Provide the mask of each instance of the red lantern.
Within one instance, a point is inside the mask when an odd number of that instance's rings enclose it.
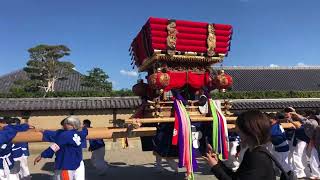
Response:
[[[161,72],[157,72],[153,74],[148,77],[148,84],[149,84],[151,88],[156,89],[163,89],[167,86],[168,86],[170,81],[170,77],[169,74]]]
[[[231,76],[223,72],[225,71],[221,70],[217,73],[219,74],[214,78],[214,82],[213,82],[217,89],[226,89],[232,86],[233,82],[233,80]]]
[[[137,96],[146,96],[148,93],[148,84],[144,83],[142,79],[138,80],[137,84],[135,84],[132,88],[133,93]]]

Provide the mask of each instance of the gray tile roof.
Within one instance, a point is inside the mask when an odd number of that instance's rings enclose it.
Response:
[[[40,110],[77,110],[86,109],[90,110],[101,109],[132,109],[136,108],[140,106],[141,102],[140,98],[136,97],[86,97],[80,98],[75,98],[4,98],[0,99],[0,111],[17,111]]]
[[[233,82],[232,91],[272,91],[270,90],[279,91],[320,91],[320,66],[315,66],[313,67],[223,67],[226,73],[232,76],[234,81]],[[215,67],[215,69],[220,69],[220,67]]]
[[[92,88],[81,86],[81,78],[82,74],[76,71],[73,71],[68,75],[66,80],[57,81],[55,87],[55,91],[62,92],[68,92],[87,91],[94,90],[94,88]],[[8,93],[13,86],[14,86],[14,82],[18,80],[25,80],[28,78],[26,72],[22,70],[16,70],[18,71],[11,72],[11,73],[0,76],[0,93]]]
[[[0,111],[7,111],[50,110],[77,110],[86,109],[90,110],[103,109],[134,109],[140,106],[142,102],[139,97],[84,97],[70,98],[64,97],[62,98],[0,98]],[[232,106],[231,111],[243,111],[249,109],[274,110],[282,110],[283,108],[291,106],[297,109],[320,109],[320,98],[305,98],[301,99],[240,99],[232,100]]]
[[[10,91],[11,87],[13,87],[15,81],[20,80],[26,80],[27,76],[25,71],[21,70],[19,70],[17,71],[11,72],[11,73],[0,76],[0,93],[5,93]]]
[[[271,110],[281,110],[285,108],[286,107],[293,107],[296,109],[319,109],[320,107],[320,98],[291,98],[293,99],[290,98],[286,99],[242,99],[232,100],[232,106],[231,110],[234,111],[240,111],[250,109]]]

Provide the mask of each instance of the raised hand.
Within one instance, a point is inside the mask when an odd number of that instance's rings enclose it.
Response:
[[[219,159],[218,158],[217,154],[213,153],[213,152],[212,148],[210,144],[208,144],[207,147],[207,152],[206,157],[203,158],[208,162],[208,163],[210,167],[212,167],[218,164]]]

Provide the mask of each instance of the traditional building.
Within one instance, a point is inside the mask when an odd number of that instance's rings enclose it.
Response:
[[[224,69],[226,73],[232,76],[233,80],[233,85],[230,91],[294,91],[320,91],[320,66],[300,67],[242,67],[234,66],[236,67],[229,66],[231,67],[215,67],[216,70]]]

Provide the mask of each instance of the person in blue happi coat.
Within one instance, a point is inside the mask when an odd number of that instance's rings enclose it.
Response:
[[[14,180],[18,180],[19,178],[19,171],[20,167],[16,165],[15,164],[12,154],[12,141],[18,132],[26,131],[30,128],[28,124],[15,125],[9,124],[4,124],[2,123],[0,126],[0,180],[8,180],[6,179]],[[4,119],[4,123],[7,121],[5,120]]]
[[[268,113],[267,115],[270,121],[271,125],[271,142],[269,145],[269,150],[271,153],[278,161],[282,166],[282,167],[287,173],[291,171],[292,171],[292,169],[289,162],[289,154],[290,152],[289,147],[289,143],[287,139],[286,133],[279,121],[279,118],[280,114],[272,113]]]
[[[103,140],[104,139],[90,139],[89,142],[89,146],[88,150],[92,152],[91,161],[92,165],[98,170],[99,175],[105,175],[107,171],[108,168],[107,163],[104,158],[105,156],[105,144]],[[83,121],[83,123],[84,127],[91,128],[91,121],[87,119]]]
[[[43,141],[53,142],[53,144],[39,155],[34,161],[34,164],[38,163],[42,158],[52,158],[55,154],[55,167],[54,165],[55,172],[54,179],[59,180],[66,180],[64,179],[73,180],[85,180],[85,170],[82,153],[82,148],[81,144],[88,134],[87,128],[83,128],[80,132],[81,127],[81,123],[79,119],[75,116],[70,116],[63,120],[63,129],[55,131],[51,131],[47,130],[43,131]]]
[[[16,143],[12,144],[12,155],[15,162],[20,168],[19,172],[19,176],[21,180],[30,180],[31,178],[29,169],[28,164],[29,149],[28,143],[26,142],[19,142],[21,143]],[[6,123],[10,124],[13,124],[20,125],[21,121],[19,118],[10,118],[8,122]]]

